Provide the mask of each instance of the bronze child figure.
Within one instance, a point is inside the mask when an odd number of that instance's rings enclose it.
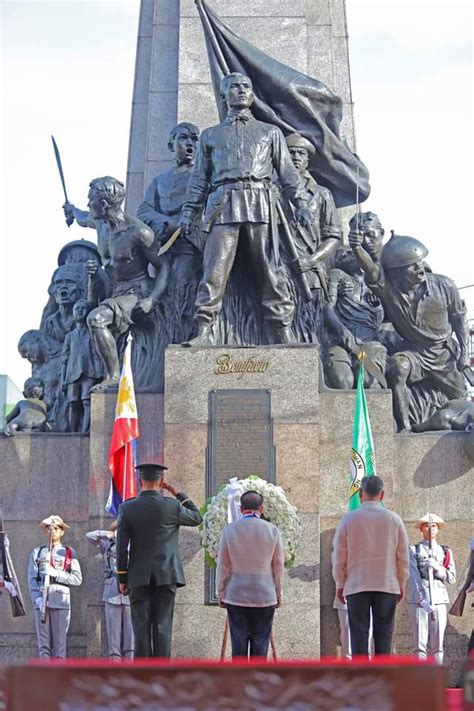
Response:
[[[31,377],[25,381],[24,388],[24,395],[26,399],[18,402],[13,409],[6,417],[4,431],[5,435],[9,436],[13,436],[16,431],[44,431],[46,428],[46,414],[47,406],[43,399],[44,391],[44,384],[39,378]]]
[[[68,407],[69,432],[88,432],[90,427],[90,401],[92,387],[102,379],[103,371],[101,362],[92,342],[91,336],[86,323],[87,316],[90,310],[90,304],[84,299],[79,299],[73,306],[73,315],[75,326],[66,336],[62,351],[61,389],[66,392]]]

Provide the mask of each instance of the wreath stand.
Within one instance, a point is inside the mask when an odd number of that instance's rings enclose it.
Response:
[[[224,661],[225,659],[227,645],[228,641],[229,629],[229,624],[227,614],[226,616],[223,637],[221,647],[220,657],[220,661]],[[270,646],[272,655],[272,659],[275,663],[277,660],[277,655],[276,648],[274,640],[273,631],[272,631],[270,639]]]

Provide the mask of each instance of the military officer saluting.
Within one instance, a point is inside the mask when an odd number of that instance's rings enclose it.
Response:
[[[117,572],[120,592],[125,595],[130,593],[132,622],[134,633],[135,657],[170,657],[172,629],[176,590],[186,584],[178,544],[180,526],[197,526],[203,521],[197,507],[184,492],[176,492],[163,478],[167,468],[160,464],[141,464],[136,467],[139,477],[141,490],[138,496],[124,502],[120,507],[117,531]],[[166,490],[171,497],[163,496]]]
[[[436,539],[440,528],[445,526],[444,520],[435,514],[428,513],[417,522],[416,527],[421,530],[423,538],[419,543],[410,546],[410,566],[407,602],[416,655],[420,658],[426,658],[429,650],[439,664],[443,662],[443,644],[448,612],[449,598],[446,585],[455,583],[455,566],[452,552],[447,546],[439,544]]]
[[[82,585],[82,575],[80,565],[74,550],[62,543],[63,534],[69,527],[59,515],[51,515],[39,523],[46,533],[46,544],[35,548],[30,557],[28,568],[28,585],[33,604],[39,653],[39,658],[66,658],[66,639],[71,617],[70,587]]]
[[[105,618],[108,647],[108,655],[111,661],[119,661],[123,658],[133,659],[134,643],[130,609],[130,598],[119,592],[116,571],[116,536],[117,522],[113,521],[108,530],[97,530],[86,533],[87,540],[98,547],[103,556],[104,562],[104,584],[102,600],[105,604]]]

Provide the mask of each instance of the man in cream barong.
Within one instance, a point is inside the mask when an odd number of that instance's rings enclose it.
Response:
[[[233,657],[267,657],[275,608],[280,607],[284,563],[282,539],[277,527],[261,518],[264,502],[263,496],[255,491],[247,491],[242,495],[240,505],[242,517],[227,526],[222,533],[217,563],[216,585],[219,605],[226,608],[228,615]]]

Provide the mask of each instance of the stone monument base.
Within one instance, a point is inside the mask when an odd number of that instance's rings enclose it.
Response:
[[[138,456],[141,461],[167,461],[170,483],[183,490],[198,504],[202,504],[210,486],[213,461],[222,469],[226,457],[235,477],[255,473],[214,445],[222,428],[212,420],[212,405],[224,391],[239,395],[237,401],[249,406],[241,391],[269,393],[259,422],[262,426],[252,435],[268,447],[266,463],[292,503],[299,509],[303,524],[302,543],[296,564],[285,573],[283,604],[276,614],[274,634],[279,659],[337,655],[339,640],[330,557],[333,532],[347,505],[354,391],[319,391],[318,352],[314,346],[245,348],[184,348],[172,346],[167,350],[165,394],[136,393],[141,431]],[[0,436],[0,460],[2,464],[0,494],[12,555],[25,599],[27,617],[12,619],[7,595],[0,596],[0,661],[11,663],[37,655],[33,613],[27,590],[26,569],[31,548],[43,542],[39,521],[50,513],[58,513],[72,526],[65,541],[77,549],[84,576],[83,586],[72,590],[72,618],[68,644],[68,655],[96,657],[106,653],[102,596],[102,562],[85,538],[85,533],[110,522],[104,511],[110,483],[107,458],[115,406],[115,394],[93,394],[91,435],[41,433]],[[404,435],[393,433],[390,392],[367,392],[379,474],[386,482],[386,504],[404,518],[412,543],[420,539],[413,523],[427,511],[433,511],[447,521],[441,540],[453,549],[459,576],[468,556],[469,540],[473,535],[472,514],[474,483],[472,465],[463,449],[464,433],[457,432]],[[183,529],[180,540],[188,585],[178,592],[173,635],[173,656],[218,658],[224,626],[224,611],[208,603],[207,576],[197,530]],[[468,610],[462,618],[449,617],[445,648],[451,687],[459,683],[471,627]],[[411,653],[412,645],[406,606],[402,602],[397,614],[394,648],[397,653]],[[261,430],[266,421],[272,439]]]

